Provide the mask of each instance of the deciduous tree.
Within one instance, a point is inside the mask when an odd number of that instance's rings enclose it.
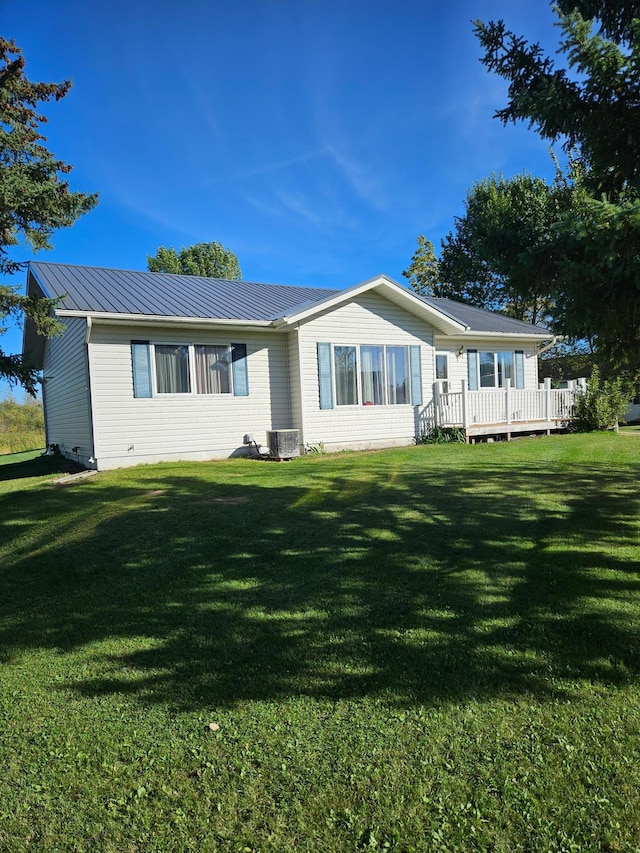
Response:
[[[160,272],[209,277],[234,280],[241,278],[241,271],[237,257],[231,250],[227,249],[217,242],[201,242],[188,247],[184,247],[178,252],[172,247],[159,247],[155,255],[147,257],[148,270],[154,272]]]

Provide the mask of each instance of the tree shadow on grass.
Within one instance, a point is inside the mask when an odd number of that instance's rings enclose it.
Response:
[[[11,454],[0,460],[0,482],[7,481],[79,472],[85,470],[85,467],[58,454],[48,455],[40,454],[31,458],[18,461],[10,461],[12,457],[19,456],[23,454]]]
[[[7,660],[27,649],[43,647],[70,652],[90,645],[91,675],[86,664],[67,685],[87,696],[116,693],[186,709],[231,706],[242,700],[306,695],[339,699],[372,695],[407,706],[494,695],[565,695],[571,680],[587,679],[604,684],[621,684],[640,675],[638,513],[634,471],[580,468],[564,476],[560,494],[555,471],[507,466],[421,472],[416,466],[399,477],[382,464],[379,471],[319,464],[300,476],[293,466],[290,484],[273,487],[270,476],[239,476],[224,483],[152,469],[129,485],[97,485],[70,491],[55,490],[2,505],[4,537],[21,533],[0,573],[6,596],[0,607],[0,645]],[[53,539],[47,519],[58,518]]]

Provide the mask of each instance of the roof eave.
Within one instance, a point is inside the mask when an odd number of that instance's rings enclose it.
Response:
[[[57,317],[75,317],[90,318],[94,324],[125,325],[183,326],[203,328],[228,327],[255,328],[267,329],[275,327],[272,320],[259,320],[224,318],[191,317],[156,315],[130,314],[107,312],[85,311],[73,309],[57,309],[55,312]]]
[[[552,332],[547,333],[539,332],[514,332],[482,331],[475,331],[469,328],[463,333],[455,337],[460,339],[469,338],[505,339],[539,341],[550,340],[555,336]],[[450,336],[440,336],[436,335],[436,337],[452,337]]]

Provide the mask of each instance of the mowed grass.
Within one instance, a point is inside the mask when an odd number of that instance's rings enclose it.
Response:
[[[168,464],[104,473],[72,487],[53,487],[56,460],[22,457],[0,466],[0,849],[11,851],[377,851],[640,851],[640,639],[639,512],[640,436],[607,435],[555,437],[482,446],[436,446],[316,457],[275,465],[242,460],[208,464]]]

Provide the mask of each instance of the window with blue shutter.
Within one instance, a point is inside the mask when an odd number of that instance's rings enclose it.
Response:
[[[231,343],[232,363],[233,389],[234,396],[249,396],[247,360],[247,348],[246,344]]]
[[[317,343],[318,372],[319,380],[319,401],[320,409],[334,409],[333,390],[332,361],[331,347],[331,343]]]
[[[131,346],[133,385],[133,393],[135,398],[151,398],[152,394],[150,348],[148,341],[132,341]]]
[[[411,399],[411,403],[415,406],[419,406],[423,405],[422,387],[421,358],[421,348],[418,344],[409,346],[410,364]]]

